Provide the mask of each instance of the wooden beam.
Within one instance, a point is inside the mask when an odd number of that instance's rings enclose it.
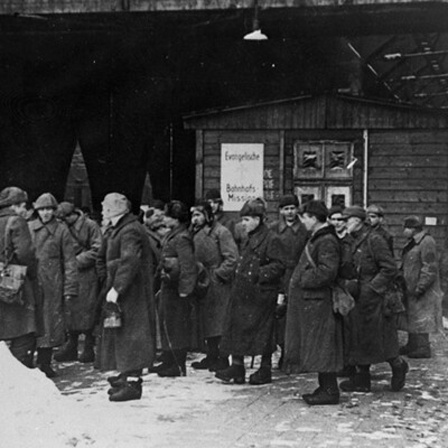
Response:
[[[195,199],[199,199],[203,198],[204,194],[204,131],[200,130],[196,130],[196,171],[195,194]]]
[[[253,8],[253,0],[0,0],[0,15],[29,14],[54,14],[77,13],[102,13],[126,11],[135,12],[189,11],[208,10],[219,10]],[[282,8],[292,8],[309,9],[335,7],[340,8],[347,7],[345,0],[309,0],[305,2],[301,0],[259,0],[259,9]],[[448,0],[350,0],[350,6],[395,6],[400,4],[413,5],[438,4],[448,3]]]

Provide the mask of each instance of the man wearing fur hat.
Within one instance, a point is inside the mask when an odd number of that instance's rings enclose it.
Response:
[[[255,385],[271,383],[271,356],[275,349],[274,324],[277,296],[284,270],[281,245],[276,234],[267,228],[264,222],[266,212],[265,201],[260,198],[247,201],[241,209],[242,224],[248,236],[237,264],[236,272],[232,287],[229,307],[227,313],[221,345],[221,352],[225,355],[232,355],[232,365],[225,369],[216,371],[216,377],[225,382],[234,382],[241,385],[245,381],[244,355],[253,356],[262,355],[261,365],[258,371],[250,375],[249,383]]]
[[[228,359],[220,357],[219,347],[223,329],[226,312],[230,296],[230,291],[238,256],[238,249],[229,230],[214,219],[210,204],[206,201],[201,201],[191,208],[192,216],[191,220],[194,234],[193,240],[196,260],[202,264],[206,270],[210,279],[210,283],[205,296],[199,300],[199,318],[201,322],[207,347],[207,356],[199,362],[192,363],[192,367],[196,369],[208,369],[212,371],[221,370],[228,367]]]
[[[339,244],[336,237],[334,228],[327,223],[328,209],[322,201],[312,200],[303,205],[301,219],[311,236],[292,275],[290,283],[285,340],[285,370],[289,373],[302,373],[313,372],[318,373],[319,386],[313,393],[303,394],[303,400],[310,405],[327,405],[339,403],[339,392],[336,373],[343,365],[342,318],[333,312],[332,288],[335,284],[340,262]]]
[[[356,367],[356,371],[349,379],[340,384],[341,389],[345,391],[370,392],[371,388],[370,366],[377,363],[388,362],[392,368],[391,390],[398,391],[404,387],[406,375],[409,368],[408,364],[399,356],[398,343],[398,338],[394,315],[388,315],[384,314],[385,295],[397,273],[395,262],[385,239],[365,224],[366,213],[363,207],[355,205],[344,209],[344,215],[347,219],[347,229],[354,239],[353,250],[353,259],[358,275],[357,280],[349,281],[347,285],[352,286],[351,291],[357,300],[356,305],[349,315],[350,331],[349,362]]]
[[[407,287],[406,314],[408,337],[408,343],[400,349],[400,353],[412,358],[431,358],[431,351],[429,337],[429,333],[437,332],[441,328],[442,310],[442,292],[440,286],[436,244],[435,240],[423,228],[422,222],[418,216],[409,216],[404,219],[403,232],[408,241],[403,249],[401,268]]]
[[[282,253],[285,265],[285,272],[282,280],[277,303],[276,323],[276,341],[282,350],[278,366],[281,370],[283,361],[284,349],[284,337],[286,321],[285,316],[289,290],[289,283],[293,272],[299,260],[308,238],[308,232],[300,220],[298,215],[299,205],[299,201],[296,195],[283,195],[279,202],[280,219],[268,227],[277,234],[282,245]]]
[[[22,292],[22,298],[23,304],[19,306],[0,301],[0,340],[10,341],[10,351],[18,360],[28,367],[32,368],[36,339],[36,333],[41,330],[39,317],[41,312],[37,284],[37,261],[35,253],[27,223],[23,216],[26,211],[26,203],[28,199],[26,192],[17,187],[7,187],[0,192],[0,236],[5,234],[6,238],[0,238],[0,254],[8,254],[6,259],[1,257],[0,261],[26,266],[27,270]]]
[[[79,359],[81,363],[93,362],[95,357],[93,332],[98,292],[98,279],[95,268],[97,255],[102,243],[102,235],[101,230],[97,223],[90,219],[70,202],[60,202],[57,211],[58,218],[66,223],[74,242],[78,273],[79,288],[77,300],[68,302],[65,309],[66,321],[67,340],[63,347],[54,355],[55,360],[61,362],[78,360],[78,337],[82,332],[85,336],[84,347]]]
[[[120,308],[122,315],[122,325],[115,328],[103,328],[102,333],[99,366],[101,370],[117,370],[120,375],[107,378],[112,387],[108,391],[110,401],[119,402],[140,399],[142,394],[142,381],[140,377],[143,368],[152,366],[155,354],[155,313],[152,284],[153,280],[149,242],[143,226],[130,211],[129,202],[125,196],[119,193],[108,193],[102,203],[102,211],[103,219],[108,225],[98,257],[97,266],[99,276],[105,279],[105,310]]]
[[[53,348],[62,345],[65,339],[64,309],[70,306],[70,302],[77,300],[78,288],[78,281],[74,243],[67,226],[56,219],[56,211],[58,204],[54,196],[50,193],[45,193],[38,197],[33,206],[39,217],[29,223],[30,233],[36,249],[36,254],[38,261],[38,274],[39,284],[43,294],[44,334],[37,339],[37,365],[49,378],[54,377],[56,373],[51,366]]]

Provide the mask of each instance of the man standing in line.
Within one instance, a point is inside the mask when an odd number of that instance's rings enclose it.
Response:
[[[284,352],[287,300],[288,302],[289,285],[292,274],[299,260],[308,238],[308,233],[305,227],[301,222],[298,215],[299,207],[299,201],[296,195],[286,195],[280,198],[279,205],[280,219],[268,227],[277,234],[281,244],[285,267],[285,272],[281,284],[278,297],[275,327],[276,342],[281,350],[281,354],[278,365],[279,370],[282,368]]]
[[[356,282],[356,287],[348,288],[352,292],[357,290],[356,305],[349,315],[350,327],[350,336],[349,359],[350,364],[356,366],[356,372],[347,380],[339,384],[343,391],[370,392],[371,386],[370,365],[387,361],[392,368],[391,390],[398,391],[404,387],[406,375],[410,367],[399,355],[397,330],[394,315],[385,315],[384,310],[385,295],[397,273],[397,268],[387,243],[384,238],[365,224],[366,213],[363,207],[355,205],[344,209],[344,215],[347,219],[347,229],[354,239],[353,252],[353,260],[358,276],[357,280],[349,281],[348,285]]]
[[[80,210],[75,208],[74,204],[67,202],[60,202],[57,211],[58,218],[66,223],[74,242],[78,275],[79,288],[77,301],[68,302],[65,311],[66,321],[67,341],[55,355],[55,360],[59,362],[73,361],[78,360],[78,338],[82,332],[85,336],[83,351],[79,357],[79,361],[83,363],[93,362],[95,359],[93,330],[97,305],[98,289],[99,284],[95,266],[98,253],[102,243],[102,234],[99,225],[88,217]]]
[[[130,211],[129,202],[125,196],[119,193],[108,193],[102,203],[102,211],[103,219],[108,225],[97,261],[98,274],[105,279],[106,309],[116,310],[120,309],[122,314],[122,323],[113,328],[103,327],[102,332],[99,368],[104,371],[117,370],[119,375],[107,378],[112,388],[108,391],[110,401],[119,402],[140,399],[142,394],[142,382],[141,378],[143,368],[152,366],[155,354],[155,327],[151,264],[149,243],[143,226]]]
[[[10,350],[14,357],[27,367],[33,367],[33,357],[36,344],[36,334],[39,330],[41,313],[37,285],[37,261],[27,222],[24,217],[26,213],[26,203],[28,199],[26,192],[17,187],[7,187],[0,192],[0,235],[5,235],[0,240],[0,253],[5,254],[10,263],[26,266],[27,270],[23,288],[21,305],[6,303],[0,300],[0,340],[10,341]],[[0,261],[5,263],[3,256]]]
[[[192,363],[192,367],[196,369],[208,369],[212,371],[222,370],[228,367],[228,358],[221,358],[219,348],[229,301],[233,277],[238,257],[238,250],[230,231],[218,222],[214,222],[214,217],[209,203],[204,201],[198,203],[191,209],[192,213],[191,220],[194,234],[193,239],[196,260],[203,265],[208,274],[210,281],[205,297],[197,298],[199,311],[199,318],[201,322],[207,347],[207,356],[199,362]]]
[[[416,216],[407,216],[404,221],[404,234],[408,241],[403,249],[401,269],[405,280],[407,290],[406,311],[407,328],[409,336],[407,344],[400,349],[400,353],[406,355],[410,358],[431,358],[431,351],[429,337],[429,333],[437,332],[441,325],[442,313],[442,291],[440,287],[439,273],[436,244],[435,240],[424,230],[420,218]]]
[[[394,248],[393,237],[388,230],[384,227],[384,209],[377,205],[372,204],[367,208],[366,212],[367,216],[367,220],[373,230],[379,233],[386,241],[393,257],[394,254]]]
[[[29,224],[31,236],[36,249],[36,254],[38,261],[38,273],[39,285],[43,294],[43,305],[44,333],[37,339],[37,366],[50,378],[56,376],[56,372],[51,367],[53,348],[62,345],[65,340],[64,308],[70,307],[71,302],[77,300],[78,288],[78,281],[75,250],[73,240],[66,225],[56,219],[56,211],[58,204],[54,196],[50,193],[45,193],[38,197],[33,205],[38,215],[38,219],[33,220]]]

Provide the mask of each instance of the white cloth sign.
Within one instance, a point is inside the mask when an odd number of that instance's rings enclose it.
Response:
[[[263,166],[264,144],[233,144],[223,143],[221,146],[221,196],[223,200],[223,207],[225,211],[239,211],[247,200],[263,196]]]

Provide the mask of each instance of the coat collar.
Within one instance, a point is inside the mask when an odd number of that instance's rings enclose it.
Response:
[[[424,229],[413,236],[413,239],[417,245],[421,243],[421,242],[427,234],[427,233]]]
[[[3,217],[16,216],[16,214],[13,210],[8,207],[7,207],[0,209],[0,217]]]
[[[249,236],[247,244],[253,249],[254,249],[261,245],[267,236],[269,232],[269,229],[263,224],[261,224],[261,225],[257,227],[253,233],[249,234]]]
[[[301,223],[299,218],[297,216],[295,221],[292,226],[288,226],[284,217],[283,216],[279,218],[278,227],[279,233],[283,233],[287,228],[291,228],[294,234],[297,234],[302,227],[302,223]]]
[[[188,231],[187,226],[184,224],[180,224],[180,225],[176,227],[166,234],[163,240],[163,242],[169,241],[179,234],[185,231]]]
[[[121,218],[113,228],[112,226],[112,231],[111,235],[114,236],[125,226],[136,221],[138,221],[138,218],[134,215],[130,213],[128,213]]]
[[[326,225],[320,229],[310,237],[310,242],[316,241],[315,240],[322,236],[329,234],[336,236],[335,232],[334,227],[330,226],[331,225]]]
[[[59,223],[56,218],[53,218],[50,222],[45,224],[38,218],[34,221],[33,230],[37,231],[42,229],[44,228],[52,235],[54,235],[59,224]]]
[[[77,212],[79,216],[78,217],[78,218],[72,226],[68,226],[71,228],[72,228],[78,232],[80,231],[84,224],[86,219],[86,216],[81,212]]]

